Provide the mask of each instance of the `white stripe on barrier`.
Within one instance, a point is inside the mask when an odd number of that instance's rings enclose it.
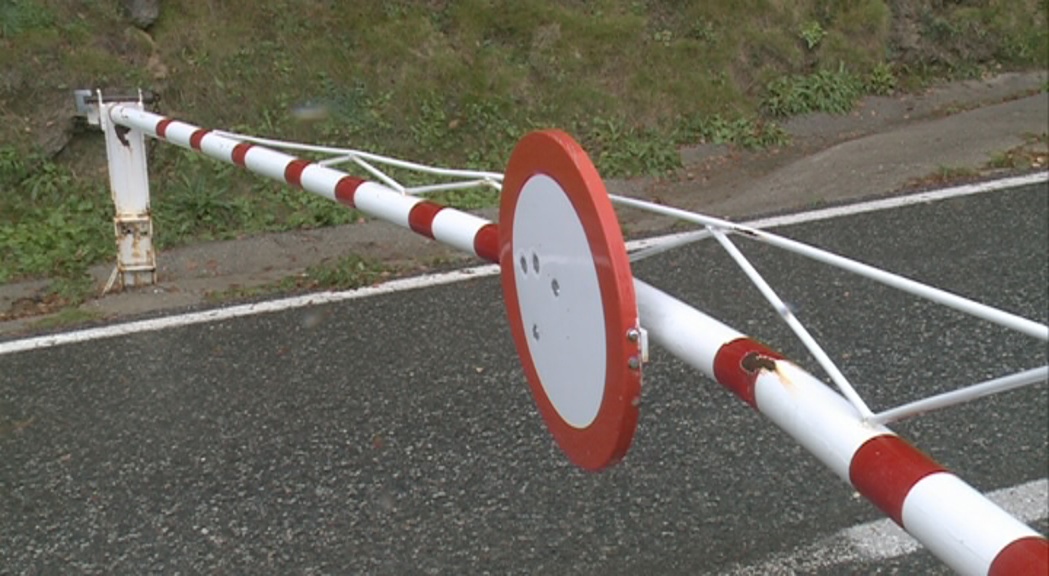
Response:
[[[198,127],[179,121],[171,121],[164,130],[164,139],[174,144],[184,147],[190,147],[190,139]]]
[[[476,255],[475,244],[475,238],[480,229],[490,223],[484,219],[471,214],[452,210],[442,210],[435,215],[432,224],[432,230],[435,240],[467,252]]]
[[[714,374],[714,359],[722,345],[742,337],[742,333],[714,319],[700,313],[691,307],[675,299],[664,301],[657,295],[663,292],[635,278],[634,285],[642,326],[650,331],[653,341],[679,358],[688,359],[688,363],[705,374]],[[672,334],[679,335],[672,339],[661,337]]]
[[[955,571],[961,574],[987,574],[997,554],[1009,544],[1023,537],[1040,535],[1010,515],[952,473],[942,472],[929,475],[918,482],[909,493],[903,507],[903,527]]]
[[[310,164],[303,170],[300,181],[302,188],[331,200],[335,200],[335,190],[337,183],[343,178],[347,176],[343,173],[334,169],[316,164]]]
[[[355,206],[362,211],[383,220],[405,228],[409,228],[409,216],[411,208],[423,200],[417,196],[403,195],[381,185],[366,181],[357,188],[354,198]]]
[[[217,135],[209,131],[201,140],[200,147],[200,151],[205,154],[217,158],[224,158],[230,161],[233,149],[239,143],[237,142]]]
[[[257,146],[253,146],[246,152],[244,163],[246,168],[251,171],[267,177],[281,182],[285,182],[285,174],[287,167],[295,158],[286,154]]]
[[[776,361],[776,372],[764,371],[757,379],[755,385],[755,397],[758,410],[786,432],[844,481],[850,482],[850,467],[854,454],[867,441],[874,437],[893,433],[888,428],[878,425],[866,425],[861,421],[855,408],[845,399],[808,373],[788,361]]]

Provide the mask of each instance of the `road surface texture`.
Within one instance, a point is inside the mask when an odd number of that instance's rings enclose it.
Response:
[[[508,332],[497,276],[443,286],[0,356],[0,574],[481,574],[905,573],[945,573],[928,553],[848,556],[821,544],[848,530],[882,520],[880,513],[743,403],[657,348],[646,370],[641,418],[633,448],[621,464],[600,474],[579,472],[560,454],[534,408]],[[1044,344],[836,271],[740,240],[744,248],[876,409],[1047,362]],[[780,232],[1038,320],[1047,321],[1047,189],[1041,185],[785,227]],[[897,424],[895,429],[985,493],[1038,482],[1049,476],[1049,398],[1044,384]],[[635,274],[813,368],[814,364],[716,244],[705,242],[637,263]],[[1045,533],[1045,515],[1035,512],[1030,518]]]

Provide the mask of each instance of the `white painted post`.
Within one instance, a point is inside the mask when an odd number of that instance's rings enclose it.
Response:
[[[117,274],[123,287],[150,285],[156,283],[156,257],[152,242],[153,232],[151,214],[147,162],[143,132],[114,123],[110,117],[112,106],[131,106],[143,109],[142,101],[103,103],[100,97],[98,119],[105,136],[112,198],[115,206],[114,227],[118,251],[117,258]]]

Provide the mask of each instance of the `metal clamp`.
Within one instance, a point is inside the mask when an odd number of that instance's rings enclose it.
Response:
[[[86,118],[90,125],[99,125],[99,110],[102,104],[118,102],[137,102],[143,105],[157,103],[160,99],[159,94],[151,90],[138,89],[136,93],[121,92],[104,94],[102,90],[78,89],[73,91],[76,112],[76,116]]]

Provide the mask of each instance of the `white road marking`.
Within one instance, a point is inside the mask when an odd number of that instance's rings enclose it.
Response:
[[[994,191],[1049,182],[1049,171],[1032,174],[923,192],[902,196],[897,196],[876,200],[761,219],[748,224],[756,228],[783,226],[889,209]]]
[[[322,292],[255,303],[137,321],[0,343],[0,355],[58,346],[68,344],[212,322],[247,316],[357,299],[397,292],[452,283],[496,274],[500,270],[497,265],[492,264],[443,273],[418,276],[395,280],[372,286],[342,292]]]
[[[54,347],[69,344],[204,323],[220,321],[246,316],[287,310],[451,283],[498,273],[497,265],[485,265],[455,271],[396,280],[374,286],[347,291],[317,293],[245,305],[241,305],[125,323],[0,343],[0,355]],[[1040,183],[1049,181],[1049,173],[1042,172],[1035,174],[949,188],[829,208],[801,212],[746,222],[750,226],[758,228],[770,228],[889,209]],[[627,247],[631,250],[677,243],[697,232],[687,232],[628,242]]]
[[[843,529],[834,534],[788,552],[774,554],[758,564],[737,565],[723,572],[734,576],[783,575],[801,573],[809,573],[834,567],[845,563],[882,561],[903,556],[920,550],[922,545],[891,520],[884,519]],[[989,499],[1022,522],[1031,523],[1049,518],[1049,479],[1044,478],[1020,485],[1002,489],[987,494]]]
[[[1049,182],[1049,172],[1041,172],[1033,174],[922,192],[838,206],[758,219],[742,223],[753,228],[772,228],[890,209],[928,203],[982,193],[998,191],[1005,189]],[[692,238],[709,235],[705,230],[683,232],[654,238],[638,240],[627,245],[631,250],[653,248],[667,245],[687,243]]]

